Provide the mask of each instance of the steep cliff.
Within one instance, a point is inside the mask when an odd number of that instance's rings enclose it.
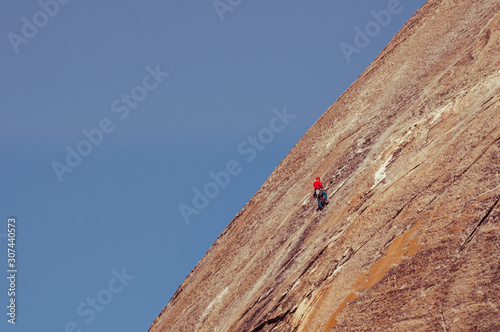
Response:
[[[295,146],[260,189],[231,222],[187,278],[151,326],[150,331],[303,331],[358,330],[403,331],[500,331],[500,0],[428,0],[357,80],[323,115]],[[326,183],[330,204],[318,213],[311,185],[317,175]]]

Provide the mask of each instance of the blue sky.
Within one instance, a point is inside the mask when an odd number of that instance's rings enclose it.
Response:
[[[7,277],[7,219],[16,217],[16,325],[7,323],[8,279],[0,279],[1,331],[145,331],[223,229],[251,197],[311,125],[363,71],[425,0],[301,1],[215,1],[196,1],[93,1],[43,0],[5,3],[0,14],[1,47],[0,149],[2,158],[0,190],[0,266]],[[348,57],[342,52],[341,44],[353,51]],[[193,203],[198,191],[206,198]],[[356,26],[367,36],[356,36]]]

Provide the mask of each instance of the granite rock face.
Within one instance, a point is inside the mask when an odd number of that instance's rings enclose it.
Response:
[[[152,324],[151,331],[500,331],[500,8],[500,0],[429,0],[409,21],[369,67],[308,131],[279,165],[260,189],[231,222],[182,284],[165,308]],[[317,202],[312,196],[312,183],[317,175],[326,185],[330,203],[324,210],[316,212]]]

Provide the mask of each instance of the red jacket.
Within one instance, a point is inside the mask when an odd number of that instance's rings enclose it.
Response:
[[[320,181],[318,180],[316,180],[313,185],[314,185],[314,189],[318,189],[320,188],[322,189],[323,187]]]

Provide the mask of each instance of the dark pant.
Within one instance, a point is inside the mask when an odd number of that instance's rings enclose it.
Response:
[[[321,209],[322,205],[320,200],[320,196],[318,195],[323,194],[324,196],[325,202],[327,199],[327,193],[324,191],[319,191],[321,192],[317,195],[318,205]]]

